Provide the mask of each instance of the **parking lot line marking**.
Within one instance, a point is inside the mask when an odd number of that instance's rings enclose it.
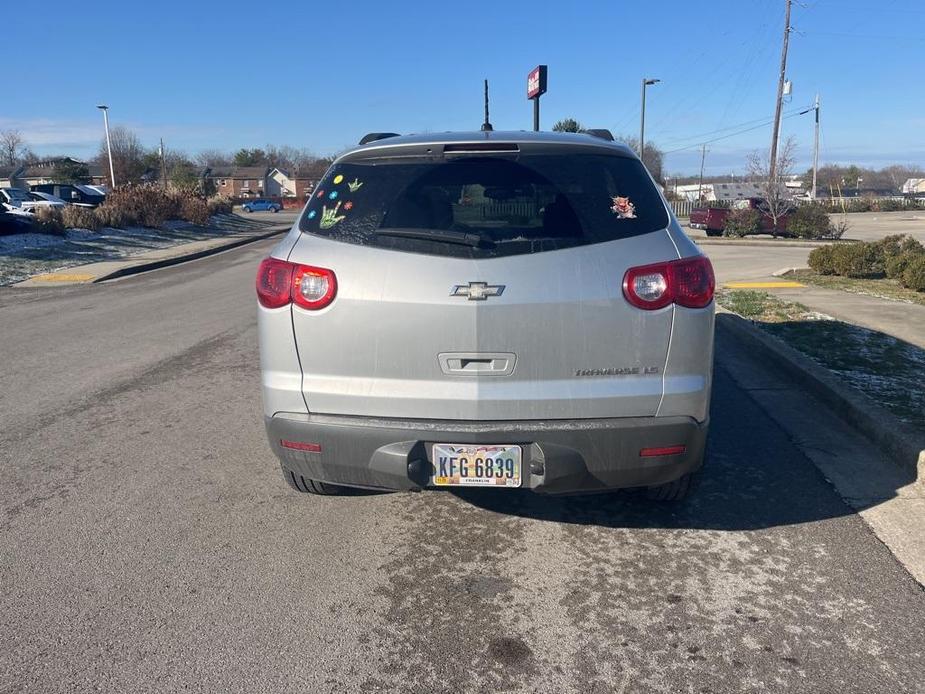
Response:
[[[86,274],[47,273],[47,274],[39,275],[32,278],[33,281],[50,282],[71,282],[90,281],[94,279],[96,275]]]
[[[766,282],[731,282],[724,285],[725,288],[801,288],[807,286],[801,283],[793,281],[770,281]]]

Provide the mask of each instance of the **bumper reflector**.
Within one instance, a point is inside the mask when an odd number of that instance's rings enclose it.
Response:
[[[639,457],[653,457],[673,455],[678,455],[686,452],[686,445],[675,445],[675,446],[644,448],[640,450]]]
[[[316,443],[299,442],[287,440],[280,440],[280,445],[285,448],[309,452],[320,453],[322,449],[320,444]]]

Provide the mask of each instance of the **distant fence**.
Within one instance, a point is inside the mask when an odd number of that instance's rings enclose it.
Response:
[[[832,197],[819,198],[814,202],[829,208],[834,212],[845,210],[849,212],[857,212],[872,211],[879,212],[913,210],[925,210],[925,198],[920,197],[888,196],[880,197]],[[728,202],[717,203],[713,202],[700,203],[686,200],[669,202],[678,218],[688,218],[692,209],[701,205],[709,206],[716,205],[729,206]],[[791,202],[795,205],[810,204],[814,201],[802,198],[794,198]]]
[[[669,203],[673,209],[676,216],[679,217],[689,217],[692,209],[698,204],[693,201],[685,200],[677,200]]]

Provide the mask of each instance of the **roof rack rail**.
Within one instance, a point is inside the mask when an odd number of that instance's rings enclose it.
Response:
[[[360,139],[359,145],[364,145],[379,140],[401,136],[397,133],[385,132],[375,132],[367,134]]]
[[[591,136],[610,141],[614,141],[614,138],[611,132],[607,129],[588,129],[580,131]]]

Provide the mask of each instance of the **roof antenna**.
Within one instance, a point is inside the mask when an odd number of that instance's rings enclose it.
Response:
[[[492,131],[493,127],[489,121],[489,93],[488,80],[484,79],[484,98],[485,120],[481,127],[481,131]]]

